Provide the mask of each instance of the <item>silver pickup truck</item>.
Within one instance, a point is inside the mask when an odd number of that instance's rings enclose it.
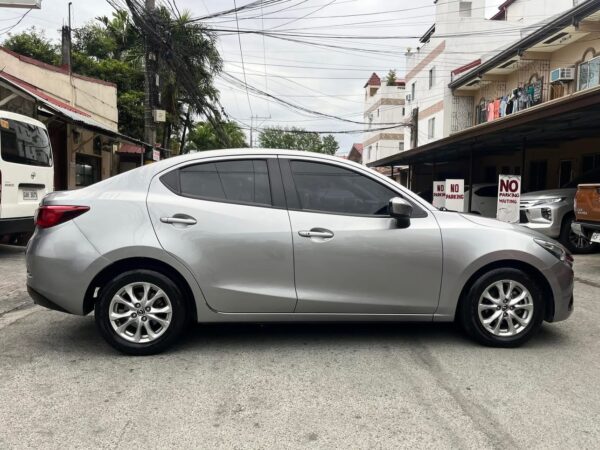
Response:
[[[572,231],[571,224],[575,222],[574,205],[574,200],[578,184],[600,182],[600,169],[595,169],[584,174],[580,177],[566,184],[563,188],[525,193],[521,196],[520,213],[520,223],[525,226],[534,229],[560,241],[564,245],[573,253],[577,254],[590,253],[597,251],[600,247],[596,244],[592,243],[583,235],[579,235]]]

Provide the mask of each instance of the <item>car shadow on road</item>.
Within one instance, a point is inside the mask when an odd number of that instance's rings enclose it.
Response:
[[[233,351],[280,349],[293,351],[307,347],[315,349],[382,347],[410,347],[415,345],[433,347],[453,347],[458,349],[480,347],[466,336],[458,326],[452,323],[385,323],[244,323],[198,324],[191,327],[174,347],[166,352],[174,354],[224,350]],[[44,339],[40,339],[36,344],[50,347],[55,351],[70,353],[84,353],[88,355],[119,355],[103,341],[97,331],[92,316],[84,318],[69,316],[64,316],[60,327],[61,333],[45,333]],[[556,348],[569,346],[569,337],[565,330],[553,325],[545,324],[540,331],[524,348],[533,349]],[[51,323],[48,327],[55,328]]]

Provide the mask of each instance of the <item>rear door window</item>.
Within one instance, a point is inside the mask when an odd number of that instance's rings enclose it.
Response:
[[[190,197],[215,201],[219,201],[266,206],[272,206],[271,190],[266,160],[233,160],[191,165],[165,175],[161,179],[163,183],[179,194]]]
[[[10,119],[1,118],[0,121],[0,155],[3,161],[21,164],[49,167],[52,165],[52,153],[48,136],[45,129],[35,125]]]

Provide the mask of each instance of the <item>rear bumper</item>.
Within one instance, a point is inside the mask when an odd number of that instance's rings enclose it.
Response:
[[[84,315],[84,299],[87,289],[93,278],[107,263],[83,235],[73,221],[69,221],[51,228],[36,230],[28,245],[26,253],[27,279],[28,290],[35,303],[53,309],[79,315]]]
[[[586,237],[590,237],[587,235],[594,231],[600,231],[600,222],[591,222],[580,221],[572,223],[572,231],[579,235]]]
[[[67,313],[69,312],[60,306],[56,304],[29,286],[27,286],[27,290],[29,295],[32,299],[36,305],[39,305],[49,309]]]
[[[21,218],[0,219],[0,235],[19,233],[28,233],[33,232],[35,226],[34,222],[33,217],[19,217]]]

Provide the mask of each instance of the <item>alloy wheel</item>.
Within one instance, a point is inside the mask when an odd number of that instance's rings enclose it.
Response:
[[[134,343],[146,343],[154,341],[164,334],[170,325],[172,317],[172,307],[170,299],[164,291],[154,284],[146,282],[138,282],[128,284],[119,290],[112,298],[109,307],[109,318],[112,328],[121,338]]]
[[[529,291],[525,286],[518,282],[513,280],[501,280],[493,283],[486,288],[481,295],[478,302],[478,315],[480,323],[487,331],[496,336],[505,337],[511,337],[522,333],[527,327],[533,318],[534,306],[533,300]]]

